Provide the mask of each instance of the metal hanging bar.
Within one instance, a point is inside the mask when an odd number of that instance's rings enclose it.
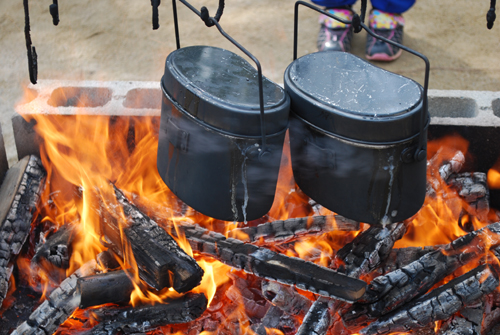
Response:
[[[23,0],[24,9],[25,15],[25,28],[24,28],[26,44],[28,61],[29,70],[29,74],[30,80],[32,84],[37,84],[37,56],[35,47],[32,44],[30,33],[30,28],[29,7],[28,0]]]
[[[58,0],[53,0],[53,5],[52,3],[49,7],[49,11],[52,17],[53,23],[56,27],[58,25],[59,21],[59,13],[58,4]]]

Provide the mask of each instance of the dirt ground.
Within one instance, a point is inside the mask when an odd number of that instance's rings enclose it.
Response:
[[[91,0],[59,0],[60,22],[58,26],[53,26],[49,10],[50,1],[30,1],[32,41],[38,53],[39,79],[126,80],[160,81],[162,75],[165,58],[175,47],[171,2],[164,0],[160,7],[160,30],[152,31],[150,1]],[[444,89],[500,91],[500,17],[491,31],[486,28],[486,16],[490,0],[418,0],[414,7],[406,13],[405,44],[427,56],[431,65],[430,88]],[[264,74],[276,82],[281,83],[284,70],[292,60],[293,22],[294,0],[227,0],[221,24],[225,30],[253,53],[262,63]],[[4,125],[12,114],[14,103],[22,96],[22,87],[29,82],[24,33],[24,19],[23,0],[0,0],[0,119]],[[199,44],[212,45],[235,50],[218,32],[216,28],[206,28],[202,21],[178,2],[182,46]],[[301,6],[300,17],[299,55],[314,52],[318,28],[316,13]],[[400,59],[390,64],[377,64],[391,71],[423,81],[424,64],[421,60],[404,52]],[[353,53],[363,58],[366,35],[362,32],[354,38]],[[190,0],[195,7],[207,6],[214,16],[218,0]]]

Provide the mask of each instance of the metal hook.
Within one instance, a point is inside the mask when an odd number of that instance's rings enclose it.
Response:
[[[151,0],[152,10],[152,20],[153,30],[157,30],[159,27],[159,13],[158,8],[161,3],[161,0]]]
[[[52,3],[49,7],[49,11],[52,17],[53,23],[56,27],[58,25],[59,21],[59,15],[58,4],[58,0],[53,0],[53,5]]]

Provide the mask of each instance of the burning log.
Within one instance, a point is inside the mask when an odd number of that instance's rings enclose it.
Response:
[[[121,307],[107,306],[99,309],[91,310],[92,316],[96,318],[100,323],[91,330],[85,333],[95,335],[114,335],[120,330],[126,330],[127,333],[143,333],[152,330],[158,326],[190,322],[201,316],[206,309],[207,305],[207,299],[204,294],[199,294],[189,293],[178,299],[172,300],[162,304],[151,305],[135,307]]]
[[[380,335],[395,332],[402,332],[420,328],[432,322],[448,319],[454,314],[462,309],[466,306],[479,300],[482,296],[495,290],[499,283],[497,270],[488,264],[484,264],[469,272],[461,276],[417,299],[397,310],[380,318],[361,330],[359,334],[364,335],[376,334]]]
[[[367,230],[359,235],[350,243],[346,245],[337,252],[336,258],[345,264],[345,272],[350,276],[356,278],[369,273],[381,264],[389,255],[395,242],[401,238],[406,232],[407,224],[403,223],[397,223],[386,227],[372,226]]]
[[[51,334],[55,332],[60,325],[76,310],[80,302],[80,297],[76,289],[78,278],[95,273],[97,265],[95,261],[90,261],[85,264],[78,270],[62,282],[58,288],[53,291],[50,295],[30,316],[28,320],[24,322],[11,333],[11,335]]]
[[[262,281],[262,292],[265,298],[272,304],[288,314],[304,316],[310,308],[312,303],[309,299],[300,294],[292,287],[286,286],[276,282],[268,281]]]
[[[458,317],[454,317],[450,322],[447,322],[443,328],[441,326],[440,335],[479,335],[482,334],[476,330],[472,322],[470,322],[463,318]]]
[[[127,303],[130,299],[130,295],[134,289],[134,286],[129,274],[123,270],[115,271],[83,277],[78,279],[77,284],[77,292],[81,297],[79,308],[86,308],[91,306],[95,306],[107,303]]]
[[[448,184],[452,186],[465,201],[476,211],[489,211],[489,190],[487,184],[487,174],[480,172],[476,172],[474,173],[463,173],[451,176],[448,181]]]
[[[69,268],[70,248],[75,236],[77,224],[73,223],[67,223],[61,227],[54,233],[50,235],[44,243],[40,245],[32,259],[33,263],[39,264],[41,259],[45,259],[55,266],[64,269]]]
[[[228,234],[243,241],[252,243],[262,241],[267,244],[270,243],[283,243],[290,242],[302,236],[311,236],[332,231],[356,231],[360,229],[359,223],[355,221],[347,219],[339,215],[330,215],[326,216],[315,216],[282,220],[264,223],[254,227],[247,227],[234,229]]]
[[[439,169],[439,173],[442,179],[446,182],[451,175],[460,171],[462,167],[465,162],[465,158],[464,154],[460,151],[457,151],[453,157],[448,161],[446,161],[441,165]]]
[[[395,242],[405,234],[407,225],[401,222],[387,227],[373,226],[360,234],[352,241],[339,250],[336,256],[337,261],[345,263],[345,271],[351,277],[356,278],[369,273],[376,269],[389,255]],[[320,335],[325,334],[330,326],[331,320],[330,313],[334,314],[341,308],[343,304],[339,302],[335,302],[325,298],[320,298],[314,302],[304,319],[303,323],[299,329],[297,335],[317,334]]]
[[[169,234],[154,221],[144,214],[136,207],[130,203],[121,191],[114,187],[117,200],[127,220],[123,228],[124,233],[130,245],[139,269],[139,275],[147,284],[158,290],[168,287],[173,287],[178,293],[184,293],[199,285],[204,272],[192,257],[186,254]],[[123,258],[123,247],[121,239],[119,219],[120,215],[116,213],[103,213],[107,217],[102,226],[102,233],[111,243],[110,249]]]
[[[376,270],[380,275],[386,274],[401,268],[417,260],[423,256],[438,249],[441,246],[427,246],[425,247],[409,247],[398,249],[392,249],[388,257]]]
[[[1,224],[0,229],[0,306],[5,297],[9,286],[9,280],[12,268],[12,263],[16,255],[18,255],[30,232],[33,212],[36,210],[36,206],[42,189],[41,184],[42,180],[45,176],[45,171],[41,163],[40,159],[35,156],[26,156],[12,167],[8,170],[3,183],[0,189],[0,220]]]
[[[382,276],[377,277],[370,283],[364,296],[355,304],[341,314],[346,327],[352,328],[365,326],[368,322],[388,313],[416,297],[423,294],[440,281],[468,262],[484,254],[486,244],[493,240],[500,241],[500,221],[477,231],[472,232],[455,240],[442,248],[429,253],[417,260],[401,268]]]
[[[271,306],[261,321],[262,326],[267,328],[278,329],[284,332],[289,333],[295,331],[299,325],[297,320],[291,315],[285,312],[277,306]],[[266,335],[267,333],[264,329],[257,327],[257,331],[256,331],[258,335]]]
[[[180,228],[194,251],[209,255],[228,265],[256,275],[263,278],[280,282],[289,285],[294,285],[301,289],[342,300],[352,302],[358,299],[364,292],[366,284],[362,281],[350,278],[333,270],[319,266],[313,263],[305,261],[299,258],[285,256],[264,248],[250,244],[246,244],[236,239],[228,238],[221,234],[209,231],[196,225],[182,225]]]

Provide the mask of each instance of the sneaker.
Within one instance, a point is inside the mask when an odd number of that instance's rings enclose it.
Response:
[[[353,34],[353,30],[352,25],[346,25],[323,14],[319,17],[320,29],[317,44],[318,51],[340,51],[349,52],[351,48],[351,42]],[[353,12],[348,9],[328,9],[328,12],[343,19],[351,21],[353,17]]]
[[[369,17],[369,27],[374,33],[397,43],[402,44],[403,36],[403,29],[405,21],[401,14],[388,13],[375,9],[374,8]],[[368,34],[366,48],[366,57],[368,60],[383,61],[392,61],[396,59],[401,55],[402,51],[400,48],[375,38]]]

